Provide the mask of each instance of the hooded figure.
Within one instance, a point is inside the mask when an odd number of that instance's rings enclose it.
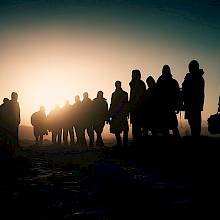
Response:
[[[196,137],[200,136],[201,130],[201,111],[203,111],[204,100],[205,94],[204,95],[205,82],[203,76],[204,72],[202,68],[200,70],[198,61],[194,60],[192,60],[189,64],[189,73],[186,74],[184,81],[182,85],[183,98],[184,100],[185,118],[188,119],[188,122],[190,126],[192,136]]]
[[[129,82],[130,88],[130,102],[129,100],[130,108],[130,119],[132,126],[132,133],[134,142],[140,141],[142,135],[141,132],[142,127],[143,129],[144,113],[144,105],[146,94],[146,87],[145,83],[141,80],[141,75],[140,70],[133,70],[132,73],[132,79],[130,83]]]
[[[158,78],[157,83],[157,104],[159,113],[157,116],[157,125],[160,132],[166,135],[169,134],[169,130],[172,130],[174,135],[176,136],[180,136],[178,128],[178,122],[176,114],[177,113],[179,112],[180,102],[180,90],[178,82],[174,79],[173,79],[170,68],[168,65],[164,65],[162,71],[162,75]]]
[[[153,77],[151,76],[149,76],[146,80],[148,87],[146,94],[146,97],[144,107],[144,129],[146,133],[147,136],[148,134],[148,132],[151,131],[152,135],[156,134],[155,121],[156,115],[157,117],[156,111],[157,113],[156,98],[156,83]]]

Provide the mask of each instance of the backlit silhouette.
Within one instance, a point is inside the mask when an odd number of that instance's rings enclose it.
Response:
[[[97,94],[97,98],[94,99],[93,102],[94,115],[93,118],[93,126],[95,133],[96,131],[97,136],[96,145],[99,146],[104,146],[104,141],[103,143],[102,135],[103,129],[105,125],[105,122],[108,121],[108,105],[106,100],[103,96],[103,92],[101,91],[100,90]]]
[[[68,145],[68,134],[70,138],[70,144],[73,145],[74,143],[74,138],[73,121],[73,108],[69,103],[69,101],[66,101],[64,106],[61,110],[61,116],[63,120],[62,119],[63,135],[63,143],[66,145]]]
[[[48,123],[48,127],[49,129],[52,133],[52,140],[53,144],[57,144],[55,143],[61,144],[62,127],[62,125],[61,120],[62,122],[61,114],[61,110],[59,106],[57,105],[49,114],[47,118]]]
[[[87,145],[86,142],[85,136],[85,132],[86,130],[89,137],[89,145],[92,146],[94,145],[94,137],[93,122],[94,112],[93,103],[91,99],[89,97],[87,92],[86,92],[84,93],[83,94],[83,98],[81,106],[81,113],[80,119],[81,117],[81,123],[83,130],[83,137],[82,141],[83,145]]]
[[[8,116],[9,129],[11,130],[12,134],[13,135],[15,139],[16,145],[19,145],[18,131],[20,122],[20,108],[19,104],[17,100],[18,100],[18,94],[16,92],[12,92],[11,97],[11,99],[9,103]]]
[[[140,70],[133,70],[132,73],[132,79],[130,83],[129,82],[130,88],[130,98],[129,102],[130,108],[130,119],[132,126],[132,133],[134,142],[138,142],[140,141],[142,136],[142,132],[144,117],[144,108],[143,108],[145,100],[146,94],[146,88],[145,84],[141,79],[141,75]]]
[[[117,145],[120,146],[122,145],[121,136],[120,134],[123,132],[123,146],[127,146],[128,140],[128,130],[129,132],[128,121],[129,112],[128,105],[128,93],[124,91],[121,87],[121,82],[116,80],[115,84],[116,90],[112,94],[110,107],[109,111],[110,123],[110,132],[114,134],[115,134]]]
[[[79,95],[76,95],[75,98],[75,103],[74,103],[72,108],[73,112],[73,125],[75,129],[76,136],[77,142],[76,140],[76,145],[81,146],[83,146],[85,143],[84,136],[85,134],[84,129],[82,125],[82,117],[81,113],[82,107],[82,101],[81,103]]]
[[[43,136],[47,134],[48,134],[47,127],[47,119],[45,111],[45,108],[42,106],[41,106],[39,111],[36,112],[32,114],[31,119],[31,123],[33,126],[34,134],[36,141],[35,143],[38,144],[43,144]]]
[[[151,131],[152,135],[155,135],[157,130],[157,126],[159,123],[157,119],[157,115],[158,115],[160,111],[158,111],[157,102],[156,91],[157,93],[157,86],[155,81],[153,77],[151,76],[149,76],[146,80],[148,87],[146,94],[146,98],[144,106],[144,129],[145,135],[149,135],[149,131]]]
[[[201,130],[201,111],[203,111],[204,99],[204,92],[205,82],[203,76],[204,72],[202,68],[200,70],[198,61],[194,60],[192,60],[189,64],[189,73],[186,74],[182,87],[184,101],[185,117],[188,121],[191,129],[191,136],[196,137],[200,136]]]
[[[169,134],[169,130],[172,130],[174,135],[178,137],[180,136],[178,128],[178,122],[176,114],[177,113],[179,112],[180,100],[180,90],[178,82],[174,79],[172,77],[171,71],[169,66],[168,65],[164,65],[162,71],[162,75],[158,78],[157,83],[157,90],[158,108],[160,112],[160,114],[158,114],[160,126],[160,131],[165,135]]]

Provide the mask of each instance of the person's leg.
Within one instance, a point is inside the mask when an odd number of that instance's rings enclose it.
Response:
[[[87,132],[89,137],[90,142],[90,146],[94,146],[94,131],[92,126],[90,126],[87,128]]]
[[[14,131],[14,133],[16,145],[17,146],[19,147],[19,137],[18,132],[19,126],[15,126]]]
[[[124,130],[123,133],[123,146],[125,146],[125,148],[128,144],[128,130]]]
[[[133,140],[134,142],[137,138],[137,128],[136,123],[132,123],[132,132]]]
[[[121,146],[122,144],[121,137],[120,133],[115,133],[116,140],[117,142],[117,146]]]
[[[42,146],[43,142],[43,135],[40,135],[40,143]]]
[[[99,130],[97,133],[97,145],[100,146],[104,146],[104,143],[102,137],[102,132]]]
[[[16,131],[17,137],[17,146],[19,147],[20,146],[19,143],[19,125],[17,128],[17,133]]]
[[[104,143],[102,138],[102,134],[104,126],[104,123],[103,123],[99,125],[95,128],[95,130],[97,134],[97,138],[96,145],[103,146],[104,146]]]
[[[199,111],[200,112],[196,112],[194,116],[194,132],[193,130],[194,135],[192,136],[199,137],[201,133],[201,112]]]
[[[54,131],[52,131],[52,143],[55,144],[56,142],[56,132]]]
[[[100,146],[104,146],[104,142],[102,137],[102,133],[103,129],[102,129],[99,134],[100,140]]]
[[[71,128],[69,128],[70,142],[71,145],[74,145],[74,130],[72,126]]]
[[[63,128],[63,141],[64,145],[68,145],[68,129],[67,128]]]
[[[201,132],[201,113],[200,111],[198,112],[193,112],[190,116],[188,120],[191,130],[191,136],[194,137],[199,137]]]
[[[58,144],[61,144],[62,130],[61,128],[58,132]]]
[[[37,146],[38,142],[38,137],[39,136],[35,135],[35,143]]]
[[[83,146],[87,146],[87,145],[85,137],[85,130],[87,129],[83,128],[80,128],[79,133],[80,141],[80,145]]]
[[[137,143],[141,141],[141,125],[140,127],[139,123],[136,122],[132,124],[132,130],[133,140],[136,144]]]
[[[75,126],[76,140],[76,145],[78,145],[79,146],[81,141],[80,140],[80,134],[79,127],[77,126]]]

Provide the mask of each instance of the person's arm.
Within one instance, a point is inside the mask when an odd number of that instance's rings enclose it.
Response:
[[[219,97],[218,108],[218,112],[220,112],[220,95]]]
[[[108,104],[106,100],[105,103],[105,121],[108,122],[109,121],[108,112]]]
[[[20,108],[18,103],[18,125],[19,125],[21,120],[20,115]]]
[[[200,108],[202,112],[203,110],[205,96],[205,82],[203,78],[202,79],[201,87],[202,85],[201,90],[201,96],[200,105],[201,103]]]
[[[129,112],[130,114],[130,104],[128,99],[128,95],[126,92],[126,96],[125,100],[126,104],[125,103],[126,107],[125,105],[126,113],[126,115],[129,120],[129,114],[130,116]]]

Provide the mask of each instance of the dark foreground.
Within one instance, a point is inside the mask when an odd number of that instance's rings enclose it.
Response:
[[[196,170],[199,162],[198,152],[203,148],[208,149],[216,147],[219,143],[219,139],[213,139],[204,137],[200,140],[194,141],[188,138],[184,138],[180,141],[176,141],[171,139],[159,139],[155,140],[151,139],[138,146],[130,146],[126,149],[109,147],[80,148],[57,146],[34,146],[24,147],[17,154],[15,158],[6,158],[1,155],[1,181],[0,183],[1,219],[11,219],[14,215],[16,218],[35,219],[114,219],[132,217],[138,219],[161,216],[167,217],[173,215],[177,217],[190,217],[192,209],[193,199],[193,181],[198,170]]]

